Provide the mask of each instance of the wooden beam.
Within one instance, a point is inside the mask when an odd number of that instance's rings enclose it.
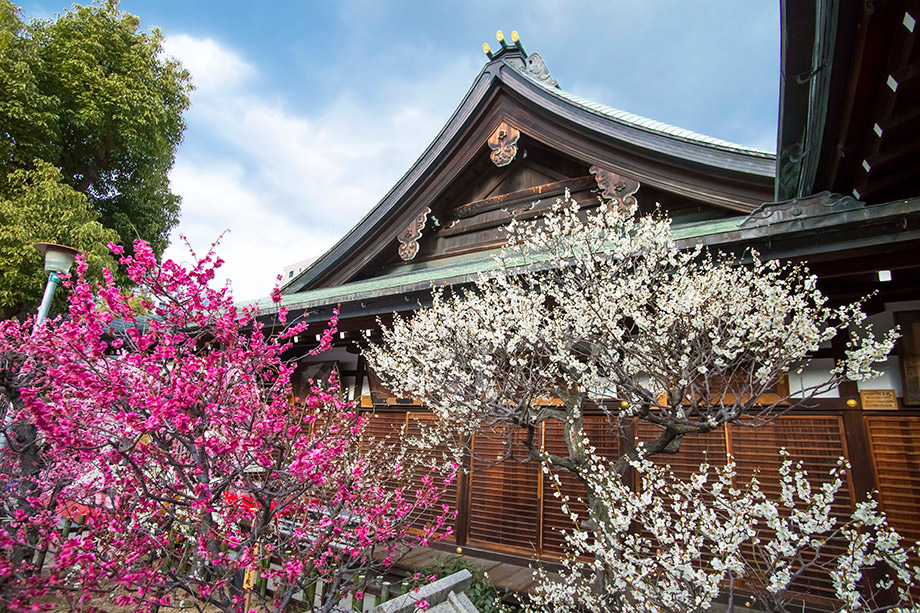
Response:
[[[915,87],[920,83],[920,61],[903,66],[891,73],[887,78],[887,84],[893,93],[902,93],[905,89]]]
[[[837,261],[820,262],[809,266],[810,270],[819,277],[819,286],[827,280],[844,278],[848,279],[855,276],[873,274],[880,270],[889,270],[893,271],[920,268],[920,250],[913,248],[905,248],[896,254],[866,254],[862,257],[842,259]]]
[[[538,199],[550,197],[562,194],[567,188],[573,191],[587,188],[594,183],[594,179],[591,175],[583,177],[550,183],[500,195],[469,203],[455,208],[451,214],[453,219],[465,219],[481,213],[531,201],[535,198]]]
[[[438,239],[507,225],[514,219],[523,221],[544,215],[550,211],[555,202],[552,195],[543,199],[539,200],[539,204],[531,199],[518,200],[510,202],[500,210],[493,211],[484,219],[467,218],[460,220],[456,220],[444,228],[440,229],[437,233]],[[600,203],[594,195],[582,191],[579,199],[575,193],[571,196],[584,208],[596,206]]]
[[[886,200],[886,194],[902,186],[917,185],[917,169],[914,167],[909,167],[905,169],[888,175],[882,179],[874,180],[870,177],[866,176],[865,180],[856,186],[853,191],[853,195],[858,199],[867,201],[878,202]]]
[[[920,153],[920,139],[913,139],[905,142],[898,146],[880,150],[879,152],[864,159],[862,163],[863,170],[869,175],[883,173],[892,170],[897,170],[904,166],[910,165],[916,169],[916,162],[917,158]]]
[[[893,146],[913,138],[920,130],[920,107],[881,119],[872,126],[872,133],[879,141],[877,146],[879,149]]]

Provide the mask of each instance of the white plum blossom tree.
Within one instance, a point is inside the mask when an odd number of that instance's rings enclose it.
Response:
[[[512,223],[495,271],[462,290],[433,289],[432,304],[383,328],[382,340],[369,344],[365,354],[374,370],[395,394],[422,399],[441,420],[470,435],[483,427],[506,427],[509,457],[517,426],[531,459],[553,474],[567,470],[585,486],[589,519],[577,528],[569,543],[576,555],[593,554],[603,573],[598,580],[617,598],[624,598],[621,583],[611,582],[603,549],[588,551],[589,530],[597,530],[599,545],[610,534],[622,535],[624,511],[610,503],[614,483],[628,499],[623,474],[633,464],[652,477],[645,459],[660,453],[677,453],[684,436],[709,432],[728,424],[759,426],[848,380],[861,380],[879,375],[874,365],[886,359],[898,336],[895,329],[876,339],[858,302],[833,308],[817,286],[817,279],[803,265],[764,261],[753,251],[738,256],[679,246],[664,215],[637,216],[635,209],[623,212],[608,207],[582,208],[567,194],[538,222]],[[615,430],[628,418],[656,425],[659,435],[638,446],[632,437],[619,436],[621,455],[604,465],[594,453],[583,428],[585,412],[602,410]],[[808,368],[812,353],[839,334],[848,334],[846,354],[823,379],[790,393],[777,383]],[[687,568],[685,600],[699,604],[713,600],[715,587],[742,562],[715,557],[711,563],[724,565],[713,574]],[[718,524],[713,514],[707,538],[737,547],[752,537],[743,520],[756,518],[749,512],[733,522]],[[566,454],[549,453],[538,437],[541,424],[554,420],[561,425]],[[690,534],[686,529],[672,537],[683,556],[702,555],[679,539]],[[669,603],[676,592],[662,583],[660,597]],[[649,505],[656,494],[653,486],[641,494]],[[584,574],[588,567],[574,565],[572,573]]]
[[[622,475],[630,460],[677,451],[684,435],[708,432],[727,423],[758,426],[843,382],[877,376],[874,364],[885,359],[897,337],[895,330],[876,340],[858,303],[832,309],[816,285],[816,278],[800,265],[763,262],[752,252],[747,263],[731,255],[712,254],[701,247],[682,251],[674,241],[669,220],[659,215],[638,217],[601,206],[592,211],[583,210],[566,194],[539,223],[511,223],[497,273],[482,277],[470,288],[452,292],[436,288],[432,304],[384,329],[382,341],[367,347],[366,358],[388,387],[397,394],[420,398],[442,419],[470,433],[485,425],[512,425],[525,429],[524,443],[532,460],[569,471],[585,484],[592,469],[582,428],[585,409],[595,406],[610,415],[612,423],[627,416],[659,426],[660,436],[640,448],[628,441],[614,468]],[[798,391],[795,396],[773,393],[782,377],[803,370],[821,344],[849,330],[848,354],[823,380]],[[547,419],[561,422],[568,454],[549,454],[538,444],[537,429]]]
[[[842,458],[819,487],[812,486],[804,470],[784,452],[778,500],[771,499],[756,478],[739,486],[733,460],[718,468],[705,464],[687,480],[678,479],[669,469],[641,459],[633,463],[642,481],[641,491],[635,492],[624,484],[609,461],[594,455],[587,483],[606,509],[603,517],[593,517],[597,528],[590,532],[577,528],[579,519],[569,499],[562,494],[563,506],[577,526],[565,534],[566,557],[560,579],[539,568],[537,588],[531,593],[528,610],[612,612],[685,613],[709,610],[720,595],[728,613],[739,609],[787,613],[803,610],[804,580],[815,571],[826,575],[833,590],[833,599],[824,598],[824,610],[852,613],[920,612],[916,586],[920,586],[917,544],[905,548],[872,499],[859,503],[848,517],[838,517],[832,508],[836,495],[844,485],[846,466]],[[556,492],[561,494],[561,482],[554,478]],[[875,571],[874,583],[867,571]]]

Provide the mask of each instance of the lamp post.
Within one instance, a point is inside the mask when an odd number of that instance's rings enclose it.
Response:
[[[22,403],[21,397],[14,401],[12,398],[3,421],[3,434],[0,438],[0,445],[6,446],[9,429],[13,431],[13,436],[18,443],[19,466],[18,493],[20,498],[19,511],[29,513],[31,509],[27,501],[29,496],[34,494],[36,487],[35,479],[40,469],[40,443],[36,426],[26,420],[20,420],[16,423],[11,423],[15,404]],[[34,243],[34,248],[44,255],[44,267],[49,276],[33,329],[38,327],[48,315],[55,290],[60,281],[59,274],[67,273],[73,264],[79,251],[71,247],[49,243]],[[32,564],[40,574],[46,554],[37,548],[32,558]],[[13,553],[13,558],[28,555],[23,547],[15,547]]]
[[[79,251],[71,247],[49,243],[34,243],[34,248],[43,254],[45,260],[44,267],[49,273],[48,279],[44,293],[33,328],[37,328],[48,315],[55,290],[60,281],[59,275],[68,272],[74,262]],[[0,433],[0,449],[4,449],[7,445],[7,438],[10,427],[14,425],[12,417],[12,404],[6,408],[2,424],[2,433]],[[23,429],[26,435],[32,434],[30,438],[26,436],[27,440],[35,440],[34,426],[24,424]]]
[[[49,311],[55,290],[60,281],[59,274],[67,273],[75,261],[78,250],[68,246],[49,243],[35,243],[33,247],[44,255],[44,269],[50,273],[48,279],[41,304],[35,322],[35,326],[40,325],[47,316]]]

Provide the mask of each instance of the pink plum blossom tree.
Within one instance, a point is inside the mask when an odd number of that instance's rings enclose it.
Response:
[[[449,509],[438,504],[438,496],[452,482],[452,472],[412,463],[426,456],[395,440],[386,445],[362,445],[364,418],[319,382],[307,399],[293,399],[290,378],[293,369],[282,357],[306,323],[287,324],[283,307],[272,327],[259,320],[257,308],[235,306],[228,287],[210,287],[222,260],[209,253],[188,269],[170,260],[159,263],[148,245],[138,240],[132,256],[120,259],[142,298],[140,312],[107,272],[104,283],[94,288],[84,277],[87,264],[81,260],[71,280],[67,315],[32,328],[32,321],[0,323],[3,389],[10,406],[2,469],[7,496],[0,526],[0,602],[5,610],[38,610],[62,601],[86,611],[112,604],[142,611],[188,608],[237,612],[263,603],[281,611],[297,598],[300,606],[330,612],[348,592],[361,591],[372,573],[391,565],[407,548],[439,538],[449,531]],[[314,354],[331,346],[338,320],[332,317]],[[427,474],[420,487],[411,487],[408,474],[422,470]],[[421,512],[437,509],[434,521],[419,522]]]

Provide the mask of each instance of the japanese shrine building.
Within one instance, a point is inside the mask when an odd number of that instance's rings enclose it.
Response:
[[[493,267],[507,221],[539,217],[566,189],[584,207],[637,199],[643,213],[660,205],[672,218],[677,237],[688,246],[699,244],[736,253],[755,247],[764,257],[807,262],[832,302],[848,302],[872,293],[866,305],[878,332],[900,323],[904,335],[882,378],[867,382],[847,384],[817,400],[813,408],[788,414],[759,429],[728,427],[684,442],[679,454],[665,458],[679,473],[697,467],[706,448],[711,458],[731,451],[742,475],[775,470],[781,446],[816,472],[826,472],[842,454],[853,464],[844,503],[851,503],[876,489],[893,525],[912,541],[920,539],[920,241],[920,45],[916,45],[916,7],[904,2],[843,3],[836,10],[815,9],[811,3],[782,3],[782,74],[777,155],[711,138],[579,98],[561,88],[539,53],[526,53],[516,36],[494,52],[442,131],[401,179],[335,247],[285,282],[282,305],[320,325],[340,306],[339,344],[321,359],[337,362],[346,394],[374,414],[370,428],[379,433],[429,417],[412,399],[389,398],[354,349],[354,340],[396,312],[407,312],[428,301],[431,285],[461,285]],[[558,530],[569,523],[552,496],[544,497],[545,484],[537,466],[508,462],[489,467],[473,461],[457,487],[456,543],[486,555],[555,557],[561,552]],[[593,443],[605,452],[616,452],[617,436],[604,433],[602,417],[585,419]],[[845,349],[836,343],[815,354],[814,369],[829,368]],[[477,453],[497,454],[500,443],[484,435],[473,440]],[[548,427],[543,434],[547,448],[563,443]],[[625,434],[642,440],[651,435],[641,427]],[[788,382],[793,391],[809,377]]]

